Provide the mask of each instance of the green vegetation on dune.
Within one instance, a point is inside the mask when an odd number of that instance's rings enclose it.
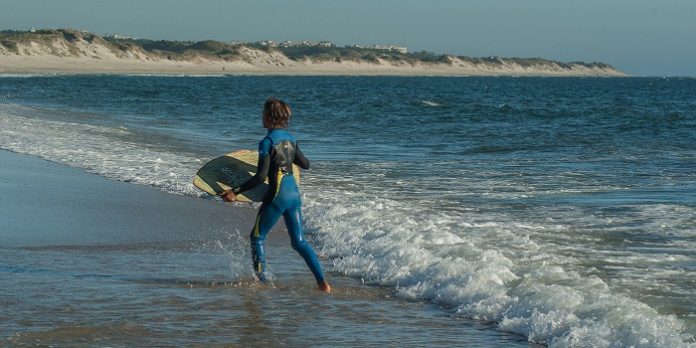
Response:
[[[349,46],[345,47],[330,47],[308,46],[295,46],[293,47],[275,47],[273,48],[281,52],[290,59],[298,61],[300,60],[323,61],[334,61],[338,62],[345,61],[365,61],[374,63],[378,63],[380,60],[392,62],[401,62],[410,64],[421,63],[441,63],[450,64],[451,61],[448,55],[440,55],[430,52],[424,51],[409,53],[368,48],[353,47]]]
[[[137,47],[150,54],[154,54],[160,56],[173,60],[182,60],[197,56],[201,56],[209,58],[219,58],[229,60],[239,56],[240,54],[238,45],[233,45],[222,42],[210,40],[196,42],[192,41],[180,41],[158,40],[123,38],[104,37],[106,41],[112,44],[130,48]]]
[[[36,43],[41,44],[45,47],[52,50],[53,54],[60,55],[52,44],[56,42],[64,41],[68,43],[73,44],[81,40],[91,43],[104,43],[104,40],[99,36],[91,33],[81,32],[69,29],[53,29],[49,30],[43,29],[42,30],[26,31],[4,30],[0,31],[0,44],[11,52],[18,53],[18,48],[19,44],[25,44]],[[78,55],[78,50],[74,47],[68,45],[68,50],[71,55]]]
[[[81,39],[91,42],[100,37],[94,34],[67,29],[57,29],[53,30],[18,31],[12,30],[4,30],[0,31],[0,40],[7,41],[11,41],[17,43],[40,42],[50,42],[56,39],[63,39],[69,42],[73,43]]]
[[[378,58],[387,58],[387,54],[383,54],[377,50],[349,47],[342,48],[338,47],[299,46],[292,47],[273,47],[281,52],[290,59],[295,61],[308,60],[317,62],[328,61],[333,61],[337,62],[346,61],[362,61],[377,62]]]
[[[610,65],[603,63],[570,62],[566,63],[539,58],[510,58],[488,57],[478,58],[463,56],[455,56],[424,51],[406,53],[390,50],[349,46],[343,47],[312,45],[297,45],[288,47],[263,45],[259,43],[227,43],[213,40],[197,41],[178,41],[126,38],[115,36],[100,36],[87,32],[68,29],[47,29],[27,31],[0,30],[0,52],[18,53],[19,45],[26,45],[32,42],[42,44],[58,56],[66,53],[57,53],[52,44],[62,42],[68,43],[68,52],[72,55],[80,55],[74,44],[82,41],[93,44],[100,44],[108,48],[118,56],[122,56],[127,53],[139,51],[153,57],[175,60],[184,60],[196,58],[219,59],[228,61],[249,59],[242,52],[252,50],[270,53],[280,53],[289,59],[295,61],[328,62],[341,62],[348,61],[378,64],[383,62],[412,65],[421,64],[451,65],[461,63],[490,68],[512,65],[533,69],[539,68],[543,69],[558,68],[569,70],[579,67],[591,69],[614,70]]]

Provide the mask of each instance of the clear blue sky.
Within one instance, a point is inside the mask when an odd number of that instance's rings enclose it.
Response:
[[[679,75],[696,76],[696,0],[360,0],[109,0],[0,0],[0,29],[67,28],[83,29],[100,34],[115,33],[143,38],[191,40],[213,39],[222,41],[293,40],[331,40],[338,44],[393,44],[406,46],[412,51],[421,50],[471,56],[540,57],[565,61],[603,61],[633,75]]]

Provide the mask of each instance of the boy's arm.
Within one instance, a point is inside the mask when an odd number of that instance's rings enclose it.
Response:
[[[304,155],[300,149],[298,144],[296,144],[296,147],[295,152],[296,150],[295,157],[293,163],[297,165],[301,168],[307,170],[305,169],[309,169],[310,165],[309,161]]]
[[[251,189],[265,182],[270,168],[270,154],[271,142],[269,138],[264,138],[259,145],[259,154],[256,174],[239,186],[230,190],[236,195]],[[222,195],[224,196],[229,191],[225,191]]]
[[[257,168],[257,172],[251,178],[241,185],[237,187],[232,190],[235,194],[239,194],[248,190],[252,189],[258,185],[264,183],[267,177],[270,166],[270,156],[259,153],[259,157],[258,161],[259,165]]]

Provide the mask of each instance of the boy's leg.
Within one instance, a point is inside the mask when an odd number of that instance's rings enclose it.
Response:
[[[319,262],[316,253],[303,237],[301,211],[301,207],[298,203],[296,206],[285,211],[283,215],[286,226],[290,236],[292,246],[303,258],[312,272],[316,280],[320,285],[324,280],[324,276]]]
[[[265,273],[266,269],[266,264],[264,247],[264,243],[267,235],[280,217],[282,213],[276,206],[271,203],[265,204],[261,207],[257,216],[255,224],[250,235],[252,257],[254,272],[260,281],[265,282],[268,280]]]

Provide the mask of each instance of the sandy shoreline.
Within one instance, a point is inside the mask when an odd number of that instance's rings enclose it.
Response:
[[[281,54],[250,50],[246,50],[244,59],[234,60],[210,59],[201,57],[187,60],[172,60],[148,56],[143,54],[125,57],[116,55],[103,46],[93,45],[85,49],[84,55],[52,55],[37,49],[24,51],[28,54],[9,54],[0,52],[0,74],[142,74],[165,75],[177,74],[194,75],[267,75],[338,76],[524,76],[572,77],[589,76],[617,77],[626,75],[616,70],[575,65],[569,70],[554,64],[541,66],[522,66],[510,61],[502,60],[499,65],[478,65],[453,57],[450,64],[440,63],[420,63],[392,62],[379,59],[375,62],[355,61],[326,61],[292,60]]]
[[[624,76],[623,74],[605,73],[590,69],[576,71],[571,73],[561,71],[507,68],[494,70],[483,70],[461,66],[451,66],[441,65],[423,66],[376,64],[369,64],[353,62],[336,63],[332,62],[305,64],[301,63],[290,65],[261,64],[257,65],[244,62],[204,61],[193,62],[160,60],[156,61],[143,61],[124,59],[116,59],[81,57],[71,57],[0,55],[0,74],[135,74],[174,75],[178,74],[191,75],[257,75],[320,76],[488,76],[544,76],[548,77],[583,76]]]

